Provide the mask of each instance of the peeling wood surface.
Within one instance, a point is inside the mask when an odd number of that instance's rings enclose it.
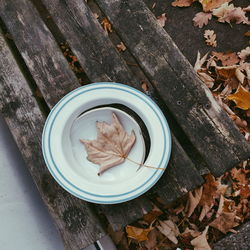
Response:
[[[0,31],[0,87],[0,109],[20,150],[35,183],[62,237],[65,245],[67,249],[78,250],[87,246],[105,235],[100,222],[92,210],[88,203],[74,197],[62,189],[54,180],[48,171],[43,160],[41,149],[41,136],[45,117],[41,112],[37,103],[23,75],[20,71],[17,64],[10,51]]]
[[[120,0],[95,0],[111,22],[114,28],[121,37],[124,42],[144,70],[175,117],[197,149],[206,161],[211,171],[214,175],[218,176],[234,166],[242,160],[250,157],[250,146],[246,141],[237,128],[215,100],[209,90],[200,80],[194,72],[193,68],[179,50],[168,34],[158,23],[154,15],[141,0],[136,1]]]

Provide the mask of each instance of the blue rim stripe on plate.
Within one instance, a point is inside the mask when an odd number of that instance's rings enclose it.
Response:
[[[47,131],[47,127],[49,119],[55,111],[56,107],[58,107],[64,100],[67,96],[67,98],[73,95],[67,102],[65,102],[55,115],[49,129],[49,152],[51,160],[55,168],[61,177],[71,186],[81,192],[93,196],[102,198],[106,198],[119,197],[134,192],[139,189],[150,181],[159,170],[155,170],[154,172],[148,180],[140,186],[135,189],[125,193],[116,195],[99,195],[87,192],[83,190],[76,186],[68,180],[63,175],[60,171],[53,159],[50,146],[51,132],[54,122],[58,114],[67,103],[77,96],[92,90],[101,89],[114,89],[127,92],[131,94],[136,96],[146,103],[154,112],[157,116],[161,124],[163,130],[164,136],[164,152],[166,149],[166,136],[163,124],[161,119],[157,113],[154,108],[158,110],[165,121],[165,124],[167,128],[167,132],[169,140],[168,141],[168,146],[169,150],[167,156],[167,157],[162,156],[161,163],[160,161],[159,167],[162,167],[163,164],[165,168],[170,158],[171,146],[171,141],[170,130],[167,122],[162,112],[156,104],[147,96],[141,92],[129,86],[124,85],[116,83],[109,83],[103,82],[105,83],[96,83],[86,86],[81,87],[71,92],[62,98],[55,106],[51,111],[46,121],[43,132],[42,149],[46,164],[48,168],[53,176],[62,187],[74,195],[78,197],[92,202],[103,203],[118,203],[129,200],[133,199],[144,193],[154,185],[162,175],[164,171],[162,171],[154,182],[149,186],[143,190],[143,191],[125,199],[121,199],[113,201],[107,201],[93,200],[84,196],[82,196],[66,187],[56,176],[51,167],[45,153],[45,131]],[[74,93],[81,90],[82,88],[83,90],[75,96]],[[136,94],[128,90],[133,90],[139,94]],[[119,86],[126,89],[117,88]],[[162,161],[166,158],[165,162]],[[112,86],[107,86],[107,84],[110,85]],[[98,86],[95,88],[93,87]]]

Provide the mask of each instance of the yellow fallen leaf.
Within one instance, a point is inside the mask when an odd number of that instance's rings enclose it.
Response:
[[[243,110],[248,110],[250,107],[250,92],[248,92],[245,88],[240,85],[236,93],[228,96],[227,99],[230,100],[234,101],[236,103],[236,107],[237,107]]]
[[[126,232],[129,238],[135,239],[135,240],[139,241],[143,241],[148,240],[148,236],[149,232],[154,228],[142,229],[144,228],[138,228],[133,226],[127,225],[126,228]]]

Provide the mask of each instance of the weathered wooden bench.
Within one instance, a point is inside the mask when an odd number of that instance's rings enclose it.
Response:
[[[192,67],[163,28],[159,26],[155,17],[142,0],[98,0],[86,2],[82,0],[43,0],[39,1],[19,0],[1,0],[0,5],[0,71],[0,109],[26,162],[43,200],[61,234],[67,249],[81,249],[104,236],[106,232],[102,225],[103,214],[115,230],[119,230],[127,224],[139,218],[152,208],[151,195],[156,194],[169,203],[202,183],[203,179],[201,175],[210,172],[218,177],[242,160],[250,157],[250,148],[242,135],[213,98],[210,92],[197,77]],[[86,74],[86,84],[102,81],[114,81],[132,86],[142,91],[141,82],[147,82],[148,86],[146,93],[156,101],[168,119],[172,131],[173,145],[170,163],[162,178],[152,190],[137,199],[119,205],[96,205],[77,199],[65,191],[53,180],[44,163],[41,150],[41,136],[44,123],[49,111],[65,94],[81,85],[70,67],[59,46],[60,42],[67,42]],[[112,24],[114,30],[109,36],[103,29],[94,14],[96,11],[101,18],[107,17]],[[127,47],[126,53],[119,53],[115,45],[122,41]]]

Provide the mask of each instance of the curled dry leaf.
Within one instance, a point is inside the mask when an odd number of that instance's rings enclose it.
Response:
[[[161,15],[157,17],[157,20],[160,26],[163,27],[165,26],[165,23],[167,19],[166,14],[167,13],[165,13],[161,14]]]
[[[121,42],[115,46],[117,47],[117,48],[119,52],[127,50],[126,49],[126,47],[123,42]]]
[[[231,11],[235,8],[233,4],[230,4],[229,6],[228,2],[225,3],[221,5],[221,6],[217,8],[212,10],[212,14],[217,17],[218,17],[218,21],[220,22],[220,19],[224,17],[226,13]]]
[[[205,25],[207,25],[209,20],[211,20],[212,16],[212,14],[210,13],[198,12],[200,13],[197,13],[193,19],[194,26],[199,26],[197,27],[201,28]]]
[[[213,30],[205,30],[204,34],[205,40],[207,45],[214,47],[216,47],[217,46],[216,35]]]
[[[176,7],[188,7],[192,5],[192,3],[196,0],[176,0],[170,4],[173,6]]]
[[[136,240],[140,242],[141,241],[143,241],[148,240],[148,236],[149,232],[153,229],[151,228],[145,229],[132,226],[128,225],[126,227],[126,232],[128,237]]]
[[[236,53],[234,52],[220,53],[222,52],[212,52],[213,57],[214,56],[219,60],[220,60],[223,66],[231,66],[237,64],[240,60]]]
[[[109,33],[110,32],[111,33],[112,32],[112,28],[111,24],[108,20],[107,18],[104,18],[102,22],[101,23],[101,24],[106,32]]]
[[[178,242],[177,238],[175,237],[179,236],[180,233],[178,228],[176,224],[172,221],[170,220],[166,220],[164,221],[159,221],[160,225],[158,226],[157,227],[162,234],[164,235],[171,241],[175,244],[179,243]]]
[[[212,228],[213,227],[226,234],[231,229],[239,225],[239,223],[235,222],[236,213],[234,212],[226,213],[228,212],[223,212],[222,214],[209,224]]]
[[[200,187],[194,190],[194,194],[190,191],[188,194],[188,201],[187,201],[185,210],[187,211],[187,217],[190,217],[199,203],[202,195],[203,187],[203,186]]]
[[[241,60],[242,61],[244,62],[250,54],[250,47],[246,47],[246,48],[242,50],[239,52],[238,51],[238,56]]]
[[[229,23],[234,22],[236,22],[236,24],[242,23],[245,24],[249,24],[248,18],[246,17],[246,13],[242,8],[238,7],[236,8],[234,8],[225,12],[223,17],[219,18],[218,21],[223,23],[225,22]]]
[[[227,2],[231,2],[233,0],[199,0],[199,1],[202,5],[204,13],[205,12],[207,12],[219,7],[223,4]]]
[[[246,91],[246,89],[242,86],[240,85],[236,93],[228,96],[227,99],[230,100],[234,101],[236,103],[236,107],[237,107],[243,110],[248,110],[250,107],[250,92]]]
[[[112,115],[112,124],[110,125],[105,122],[97,122],[96,124],[98,132],[97,140],[80,140],[84,145],[88,154],[87,159],[92,162],[101,166],[98,174],[99,175],[108,169],[120,164],[124,162],[134,144],[136,139],[134,131],[133,130],[129,136],[122,126],[114,112]]]
[[[250,12],[250,5],[244,8],[242,9],[245,10],[243,11]]]
[[[194,250],[211,250],[211,249],[207,241],[207,237],[206,237],[208,230],[209,226],[207,226],[203,232],[201,232],[203,233],[191,241],[192,246],[194,246]]]

